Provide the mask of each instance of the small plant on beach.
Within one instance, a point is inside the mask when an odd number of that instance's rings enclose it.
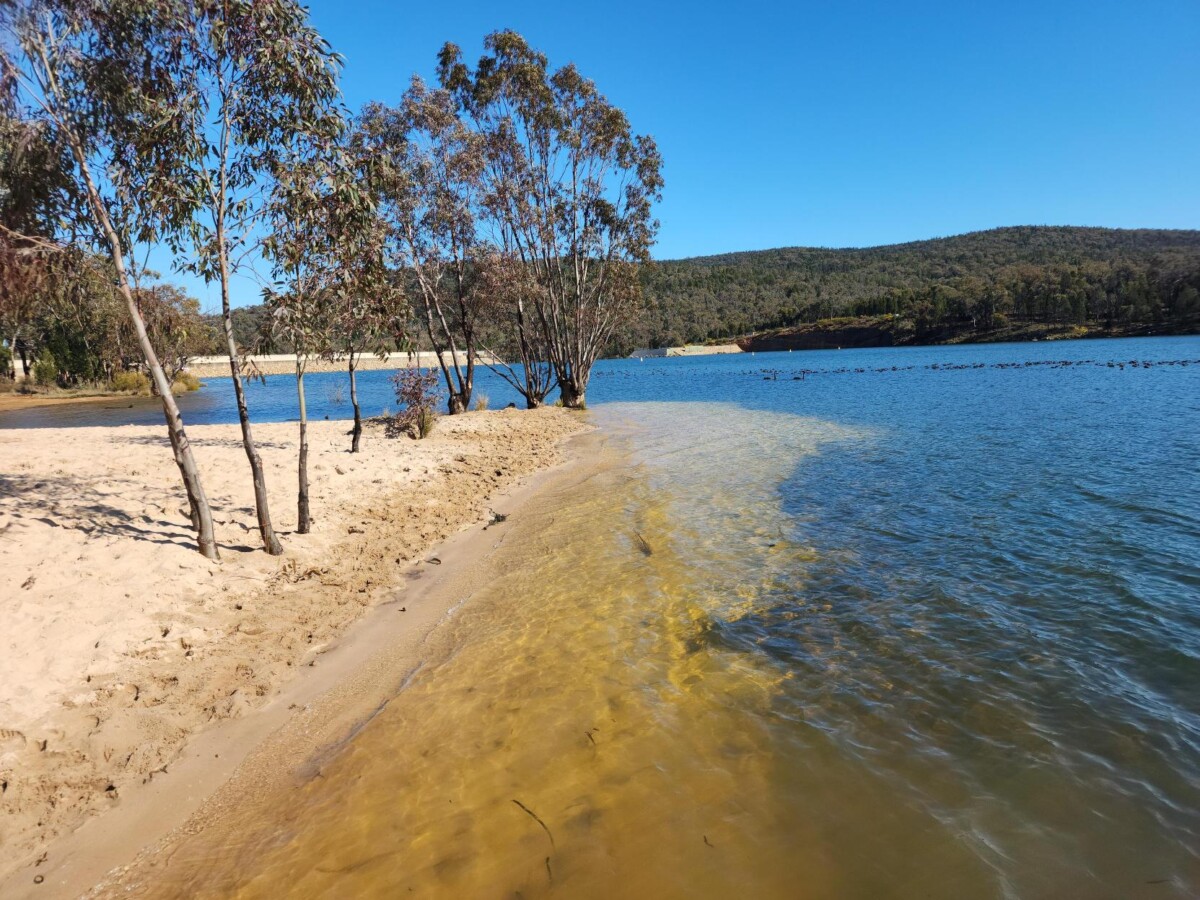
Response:
[[[423,372],[418,368],[399,370],[391,379],[395,387],[396,396],[403,409],[389,420],[387,434],[393,437],[406,434],[416,439],[424,439],[432,432],[437,420],[436,408],[441,398],[438,390],[439,374],[433,369]]]
[[[436,424],[438,417],[437,411],[430,409],[421,409],[416,416],[415,430],[417,439],[425,439],[431,434]]]
[[[477,394],[474,406],[475,411],[486,411],[489,407],[489,399],[488,395],[481,393]]]
[[[146,395],[150,394],[150,382],[148,377],[139,370],[126,370],[115,373],[111,379],[110,386],[113,391]]]
[[[49,386],[56,383],[58,375],[58,365],[52,353],[48,349],[43,351],[35,361],[32,372],[34,380],[38,385]]]

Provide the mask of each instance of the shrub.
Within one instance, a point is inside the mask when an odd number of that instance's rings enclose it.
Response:
[[[476,397],[474,408],[477,411],[486,411],[489,406],[489,399],[488,395],[480,393]]]
[[[48,350],[43,350],[35,362],[32,371],[33,379],[39,385],[46,386],[56,383],[58,375],[58,365],[52,353]]]
[[[194,375],[188,372],[180,372],[176,376],[172,386],[175,392],[189,392],[199,390],[201,386],[200,380]]]
[[[417,415],[415,424],[416,432],[418,439],[423,439],[429,436],[434,429],[439,415],[432,409],[421,409]]]
[[[143,373],[136,370],[127,370],[116,373],[111,379],[110,388],[115,391],[142,394],[148,394],[150,390],[150,379]]]
[[[437,388],[439,376],[435,369],[423,373],[419,368],[399,370],[392,378],[397,400],[404,408],[388,421],[388,436],[407,434],[417,439],[423,439],[432,432],[437,418],[435,407],[441,402],[441,395]]]
[[[11,378],[0,376],[0,394],[15,392],[16,385],[15,381]]]

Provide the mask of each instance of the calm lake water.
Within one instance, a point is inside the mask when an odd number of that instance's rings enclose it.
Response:
[[[497,577],[481,587],[440,634],[406,688],[312,779],[250,821],[194,839],[148,893],[251,896],[1176,898],[1200,896],[1200,337],[868,350],[601,363],[588,396],[609,436],[596,475],[561,488],[523,522]],[[189,422],[232,421],[227,385],[216,379],[183,408]],[[259,419],[289,419],[291,380],[276,378],[250,395]],[[331,375],[311,376],[315,415],[346,416]],[[372,413],[388,404],[386,376],[368,372],[362,383]],[[140,408],[81,412],[89,420],[111,415],[142,422]],[[497,382],[486,383],[494,407],[510,400]]]

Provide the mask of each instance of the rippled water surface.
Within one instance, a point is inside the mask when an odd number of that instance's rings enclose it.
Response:
[[[1192,897],[1200,888],[1200,338],[856,351],[608,363],[595,376],[592,414],[610,435],[594,474],[560,485],[514,527],[490,579],[437,635],[409,685],[314,777],[260,814],[186,843],[157,892],[245,896],[648,897]]]

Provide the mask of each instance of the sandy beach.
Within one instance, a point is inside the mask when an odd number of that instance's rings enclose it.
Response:
[[[443,568],[429,548],[491,516],[493,502],[515,503],[513,487],[562,460],[562,441],[589,426],[581,415],[550,408],[532,413],[510,410],[443,418],[430,440],[387,439],[379,427],[368,428],[360,455],[349,455],[344,421],[310,424],[313,534],[295,535],[295,423],[256,425],[285,556],[274,559],[258,550],[248,469],[235,425],[189,427],[214,511],[224,561],[212,564],[196,553],[163,429],[146,427],[8,430],[0,433],[0,599],[5,625],[0,647],[0,892],[36,884],[63,859],[46,856],[51,843],[88,822],[92,830],[125,807],[170,827],[186,805],[156,797],[176,771],[176,763],[231,721],[242,728],[243,755],[304,704],[280,702],[290,691],[313,694],[355,663],[355,655],[332,652],[357,620],[402,596],[396,588]],[[435,624],[441,613],[413,605],[413,615],[368,632],[359,640],[412,639]],[[186,784],[186,801],[195,804],[229,775],[217,768],[201,786]]]

